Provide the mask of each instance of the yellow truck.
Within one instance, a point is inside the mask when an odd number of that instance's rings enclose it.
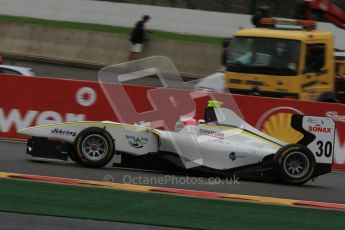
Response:
[[[227,52],[225,64],[226,68],[224,79],[224,85],[233,93],[237,94],[258,95],[282,98],[292,98],[302,100],[332,102],[345,102],[345,61],[335,59],[333,36],[331,32],[315,31],[315,21],[306,20],[276,19],[273,18],[262,21],[271,26],[264,28],[258,28],[244,29],[235,33]],[[300,29],[296,29],[295,26],[300,26]],[[277,25],[278,25],[284,28],[278,28]]]

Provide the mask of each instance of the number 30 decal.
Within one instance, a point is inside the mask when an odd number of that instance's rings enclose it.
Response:
[[[320,150],[314,153],[319,157],[321,157],[324,153],[325,157],[331,157],[332,153],[332,148],[333,150],[332,143],[329,141],[328,140],[325,144],[323,141],[318,141],[317,144],[319,149]]]

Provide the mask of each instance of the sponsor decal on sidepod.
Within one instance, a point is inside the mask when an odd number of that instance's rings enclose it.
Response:
[[[221,139],[225,138],[224,137],[224,133],[220,132],[216,130],[202,129],[200,129],[199,132],[201,135],[205,135],[218,138]]]
[[[146,143],[147,145],[147,143],[149,139],[145,137],[138,137],[127,135],[125,135],[125,136],[128,141],[129,145],[135,148],[142,148]]]
[[[51,133],[55,135],[62,135],[75,137],[77,133],[69,130],[53,129],[55,130],[51,130]]]

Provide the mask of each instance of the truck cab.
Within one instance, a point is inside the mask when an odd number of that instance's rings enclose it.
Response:
[[[225,87],[229,89],[231,93],[240,94],[269,96],[267,97],[289,98],[312,101],[317,101],[338,102],[337,96],[335,92],[335,87],[336,65],[334,57],[333,36],[331,32],[316,31],[307,27],[305,22],[302,22],[304,29],[278,28],[258,28],[244,29],[236,32],[229,48],[225,64],[226,68],[224,80]],[[296,23],[292,19],[288,23]]]

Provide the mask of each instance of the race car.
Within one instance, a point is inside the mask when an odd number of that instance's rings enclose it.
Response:
[[[187,172],[194,171],[230,176],[255,175],[259,177],[264,176],[275,178],[289,184],[303,184],[313,178],[331,171],[335,133],[335,123],[331,118],[299,115],[291,115],[291,123],[287,124],[293,133],[301,138],[297,143],[287,143],[274,138],[258,130],[246,122],[231,109],[223,108],[218,104],[211,101],[205,111],[204,120],[200,120],[184,117],[177,121],[175,130],[169,131],[151,128],[147,126],[126,124],[108,121],[94,122],[73,122],[45,125],[26,128],[18,131],[22,134],[31,136],[27,143],[27,153],[37,158],[45,158],[65,160],[71,159],[81,165],[87,167],[103,167],[116,158],[116,165],[125,165],[131,162],[138,167],[142,164],[149,164],[162,167],[168,170],[182,169]]]
[[[31,68],[17,66],[5,65],[0,65],[0,74],[12,74],[16,75],[31,76],[35,76],[35,74],[32,70]]]

